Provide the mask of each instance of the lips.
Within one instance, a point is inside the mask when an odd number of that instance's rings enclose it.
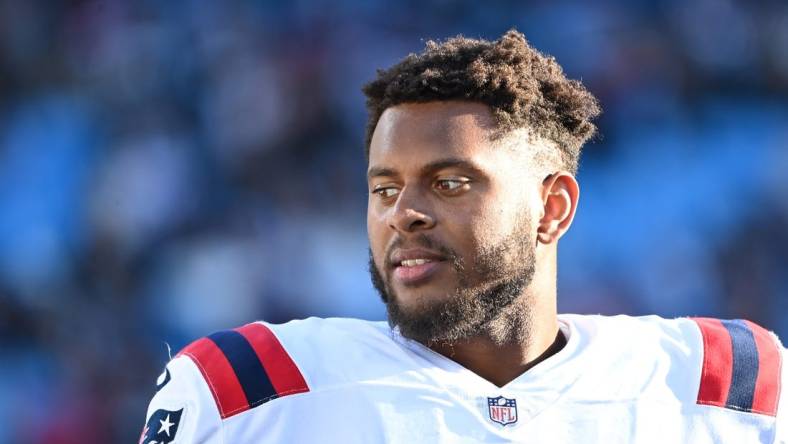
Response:
[[[442,261],[446,259],[443,255],[433,251],[425,249],[408,249],[396,248],[389,257],[389,262],[390,266],[413,265],[419,265],[419,263],[415,263],[412,261],[420,261],[435,262]],[[403,261],[410,261],[410,264],[403,264]]]
[[[428,262],[423,264],[412,266],[395,266],[393,275],[395,280],[406,286],[414,286],[425,283],[430,278],[443,266],[444,262]]]
[[[407,286],[412,286],[424,283],[445,265],[445,257],[433,251],[421,249],[396,249],[390,256],[389,264],[393,271],[393,276],[395,280]]]

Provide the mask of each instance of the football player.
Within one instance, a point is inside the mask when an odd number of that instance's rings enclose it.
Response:
[[[788,438],[785,385],[788,366],[782,364],[786,351],[772,333],[749,321],[694,318],[558,315],[556,305],[557,243],[569,229],[578,206],[580,188],[575,177],[581,147],[596,131],[592,120],[601,112],[596,100],[578,81],[567,79],[556,61],[532,48],[521,33],[511,30],[494,42],[459,37],[427,44],[426,49],[381,72],[364,88],[369,116],[366,145],[369,196],[367,215],[372,280],[387,307],[388,322],[313,318],[276,325],[257,322],[197,339],[168,364],[149,408],[141,443],[423,442],[644,443],[785,443]]]

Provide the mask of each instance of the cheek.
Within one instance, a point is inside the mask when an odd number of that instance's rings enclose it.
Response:
[[[447,240],[451,239],[450,247],[455,250],[458,254],[471,260],[492,237],[495,231],[493,224],[497,218],[495,212],[490,208],[483,205],[476,205],[472,207],[458,208],[443,217],[443,230]]]
[[[367,228],[369,244],[375,261],[378,265],[382,265],[382,259],[385,252],[384,250],[388,240],[387,237],[388,228],[382,218],[370,211],[368,211],[367,218]]]
[[[509,236],[517,227],[521,223],[522,205],[503,205],[503,200],[492,200],[489,204],[479,206],[474,212],[467,215],[468,219],[465,236],[473,251],[477,253],[492,245],[496,245],[503,239]]]
[[[487,199],[485,203],[478,206],[473,213],[469,216],[475,237],[481,239],[488,238],[495,235],[500,229],[501,224],[508,218],[508,212],[501,204],[501,199]]]

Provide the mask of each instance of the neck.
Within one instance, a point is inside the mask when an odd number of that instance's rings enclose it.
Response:
[[[449,343],[439,343],[429,344],[430,348],[456,362],[499,387],[505,385],[537,364],[561,350],[567,341],[558,328],[556,299],[555,266],[538,268],[531,284],[509,309],[480,329],[479,334],[460,341]],[[505,328],[513,332],[508,338],[499,334],[500,328]]]
[[[430,347],[435,351],[453,360],[474,373],[501,388],[534,366],[561,350],[566,345],[566,340],[560,330],[556,328],[556,333],[547,343],[526,347],[515,344],[497,345],[482,338],[474,338],[462,343],[446,344],[440,344]]]

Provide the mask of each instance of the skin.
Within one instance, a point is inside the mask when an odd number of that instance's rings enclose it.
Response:
[[[568,172],[534,161],[534,154],[540,150],[553,148],[516,132],[500,140],[491,139],[496,121],[487,105],[475,102],[446,101],[402,104],[388,108],[381,116],[370,143],[368,170],[369,196],[367,222],[372,259],[403,310],[417,311],[453,296],[459,285],[456,270],[441,262],[427,278],[416,283],[402,282],[385,263],[393,245],[418,249],[417,236],[425,235],[456,252],[468,266],[469,279],[479,279],[473,274],[474,255],[481,246],[498,243],[522,224],[523,210],[530,221],[529,231],[534,242],[535,275],[514,303],[523,304],[530,314],[531,325],[525,337],[502,343],[483,332],[452,343],[424,343],[429,347],[498,386],[503,386],[542,360],[560,350],[564,342],[558,328],[556,300],[556,265],[558,241],[570,226],[576,210],[579,194],[578,182]]]

